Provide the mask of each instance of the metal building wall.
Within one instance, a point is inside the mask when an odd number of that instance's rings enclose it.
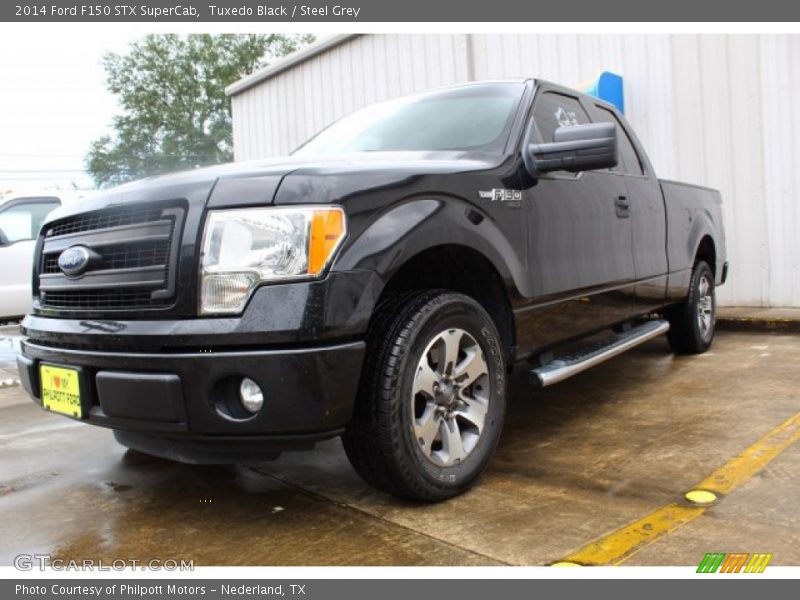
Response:
[[[464,36],[456,35],[407,35],[356,36],[259,84],[233,96],[234,152],[237,160],[242,160],[286,154],[306,139],[336,119],[369,104],[426,89],[466,81]]]
[[[602,70],[611,70],[624,76],[627,115],[645,145],[659,176],[711,186],[722,190],[732,272],[729,283],[719,290],[719,302],[729,305],[774,306],[800,306],[800,212],[797,207],[800,180],[800,36],[784,35],[457,35],[358,35],[233,96],[235,154],[238,160],[284,154],[322,127],[361,106],[415,91],[475,79],[536,76],[569,85],[591,80]]]

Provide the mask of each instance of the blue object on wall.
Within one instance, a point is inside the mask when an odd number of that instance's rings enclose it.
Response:
[[[624,102],[623,79],[620,75],[607,71],[603,71],[596,80],[584,85],[581,90],[587,94],[613,104],[621,113],[625,114]]]

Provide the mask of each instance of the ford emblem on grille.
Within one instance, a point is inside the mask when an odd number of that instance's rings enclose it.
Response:
[[[85,271],[89,264],[91,256],[88,249],[83,246],[72,246],[63,251],[58,258],[58,265],[62,272],[68,276],[73,276],[81,274]]]

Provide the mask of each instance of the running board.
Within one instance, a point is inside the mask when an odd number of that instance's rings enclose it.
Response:
[[[545,387],[562,381],[587,369],[605,361],[668,331],[670,326],[668,322],[663,320],[652,320],[641,324],[600,342],[591,345],[573,354],[560,357],[530,371],[530,383],[538,387]]]

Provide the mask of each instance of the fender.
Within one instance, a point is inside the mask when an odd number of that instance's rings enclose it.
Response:
[[[686,268],[692,268],[693,263],[699,249],[700,244],[704,237],[709,236],[714,244],[716,251],[717,245],[717,239],[713,222],[713,218],[707,208],[703,208],[693,214],[695,217],[687,240],[686,255],[688,260]],[[716,265],[710,265],[713,269]]]
[[[460,245],[476,250],[489,260],[506,284],[510,296],[532,297],[532,289],[525,252],[527,240],[520,240],[517,246],[524,250],[520,253],[486,212],[463,200],[451,197],[417,197],[398,204],[394,204],[361,232],[356,239],[350,240],[335,263],[334,270],[368,269],[377,273],[385,284],[407,261],[425,250],[442,245]]]
[[[669,298],[674,301],[678,301],[686,295],[691,277],[692,269],[701,241],[705,236],[709,236],[714,244],[718,259],[720,250],[712,217],[706,208],[690,211],[691,223],[679,242],[677,236],[672,236],[669,248],[669,272],[667,293]]]
[[[718,191],[708,188],[666,180],[659,180],[664,196],[667,215],[669,270],[671,274],[683,273],[691,269],[701,241],[705,236],[710,236],[715,246],[717,261],[724,261],[726,257],[724,232],[722,223],[721,202]]]

